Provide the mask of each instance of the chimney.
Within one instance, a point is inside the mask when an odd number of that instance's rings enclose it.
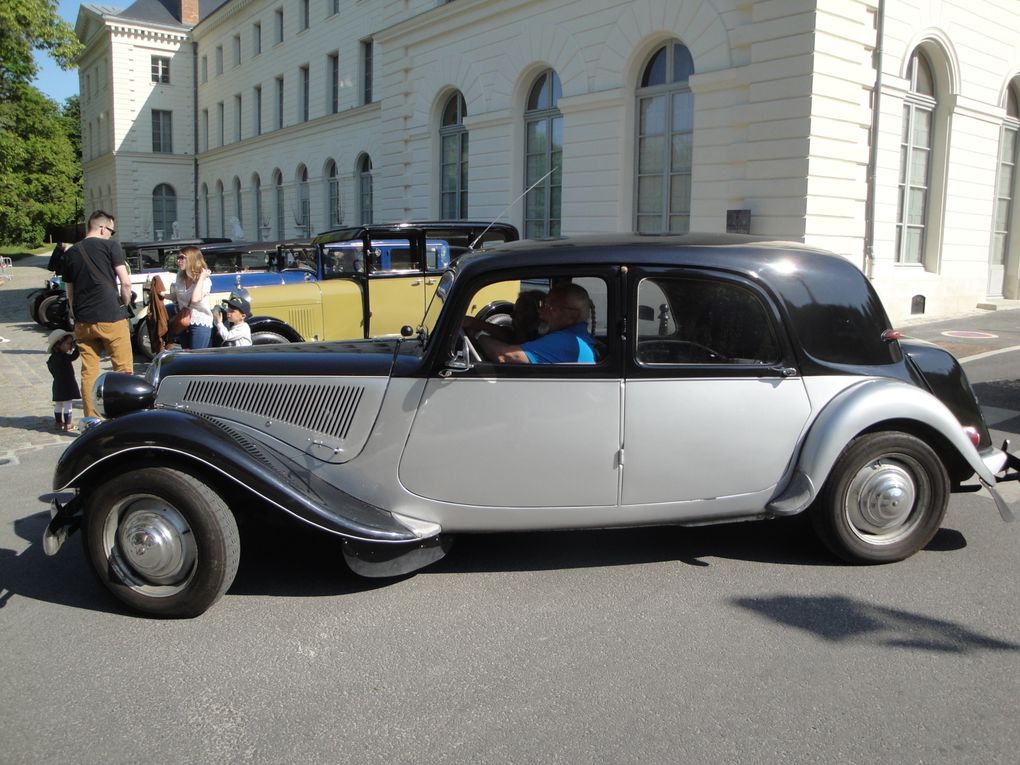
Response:
[[[195,26],[199,20],[199,0],[159,0],[167,9],[182,25],[191,26]]]
[[[199,0],[179,0],[179,12],[178,17],[182,24],[190,26],[196,25],[199,20]]]

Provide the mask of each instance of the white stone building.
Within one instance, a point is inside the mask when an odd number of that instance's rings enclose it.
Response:
[[[1020,246],[1016,162],[1020,85],[1020,2],[1010,0],[139,0],[125,10],[84,3],[76,27],[86,47],[80,62],[86,209],[105,208],[117,215],[121,239],[203,235],[272,239],[308,236],[342,224],[447,217],[508,220],[532,236],[623,230],[723,231],[730,226],[824,247],[849,258],[871,276],[894,320],[918,311],[946,315],[995,297],[1020,298]]]

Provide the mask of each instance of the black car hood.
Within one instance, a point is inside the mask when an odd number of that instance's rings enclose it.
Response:
[[[413,365],[420,360],[420,353],[415,353],[408,346],[417,346],[416,342],[397,339],[362,340],[263,345],[237,348],[214,348],[195,351],[173,351],[159,355],[152,363],[156,366],[153,376],[159,379],[179,375],[234,375],[254,378],[283,375],[294,376],[388,376],[392,371],[397,351],[404,345],[404,353],[400,354],[404,366]]]

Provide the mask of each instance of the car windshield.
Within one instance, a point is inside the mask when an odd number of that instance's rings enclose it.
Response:
[[[431,333],[435,326],[444,304],[456,277],[456,272],[452,270],[447,270],[442,276],[435,292],[430,300],[420,326],[424,328],[429,334],[429,343],[431,340]]]

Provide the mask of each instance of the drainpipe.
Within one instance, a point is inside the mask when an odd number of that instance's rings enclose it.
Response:
[[[198,65],[197,42],[192,41],[193,65],[193,145],[194,149],[193,160],[193,199],[194,221],[194,235],[197,239],[200,235],[199,220],[198,180],[199,176],[198,161],[199,145],[198,141],[199,137],[198,85]]]
[[[883,59],[884,25],[885,0],[879,0],[877,9],[876,32],[876,44],[873,56],[875,61],[876,77],[872,93],[872,112],[870,144],[866,183],[866,206],[864,248],[862,270],[868,279],[873,278],[874,264],[875,219],[876,211],[876,180],[877,170]]]

